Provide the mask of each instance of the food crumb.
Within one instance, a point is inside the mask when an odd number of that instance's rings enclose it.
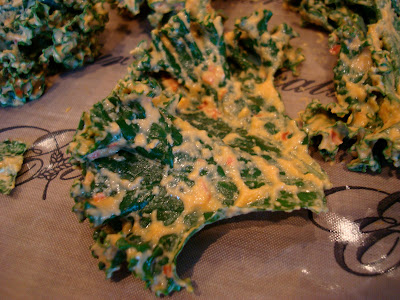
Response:
[[[319,37],[317,41],[318,44],[320,44],[324,41],[325,37],[324,34],[320,33],[322,32],[317,32],[318,37]]]
[[[300,99],[299,100],[307,104],[312,101],[311,100],[309,97],[300,97]]]
[[[71,109],[71,107],[67,107],[65,111],[67,114]]]

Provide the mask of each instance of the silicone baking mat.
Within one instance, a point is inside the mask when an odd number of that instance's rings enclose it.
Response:
[[[194,294],[184,291],[172,294],[171,299],[192,299],[339,298],[395,298],[400,292],[400,183],[398,171],[386,168],[381,174],[362,174],[350,172],[346,169],[346,158],[339,159],[335,164],[325,163],[315,154],[330,177],[334,187],[327,192],[329,212],[318,215],[314,215],[305,210],[288,213],[254,213],[219,222],[203,229],[189,241],[178,258],[178,273],[182,278],[191,277],[194,283]],[[24,140],[30,144],[21,174],[17,180],[17,186],[10,196],[0,196],[0,299],[150,299],[155,298],[142,281],[122,272],[109,281],[97,267],[97,260],[93,259],[88,248],[92,243],[92,232],[87,223],[80,224],[71,210],[74,201],[69,197],[69,189],[74,178],[79,177],[79,172],[72,168],[65,150],[72,137],[82,112],[107,95],[125,72],[132,59],[129,53],[141,40],[149,38],[150,27],[144,15],[131,21],[111,12],[110,21],[101,37],[104,44],[102,56],[93,63],[81,69],[54,77],[52,83],[43,97],[22,107],[0,109],[0,140],[8,138]],[[327,35],[313,28],[302,28],[299,16],[283,8],[282,1],[214,1],[213,6],[224,11],[229,18],[227,26],[232,26],[234,19],[259,8],[269,8],[274,14],[270,26],[283,22],[289,23],[301,36],[293,41],[296,46],[303,48],[306,58],[297,77],[285,72],[277,84],[289,115],[294,118],[313,97],[328,102],[334,100],[332,73],[336,58],[328,54]]]

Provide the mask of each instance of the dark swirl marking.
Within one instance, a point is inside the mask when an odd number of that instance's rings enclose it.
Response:
[[[326,196],[349,190],[364,190],[385,195],[383,199],[379,201],[376,210],[378,216],[370,216],[354,220],[352,224],[358,233],[362,240],[357,242],[353,242],[348,240],[337,240],[334,244],[334,256],[336,261],[341,268],[350,273],[359,276],[376,276],[391,272],[400,266],[399,244],[400,238],[400,226],[398,210],[395,211],[394,205],[400,202],[400,191],[390,193],[377,189],[358,186],[339,186],[326,191]],[[337,230],[324,227],[315,220],[313,213],[309,212],[310,219],[314,225],[323,230],[335,234],[340,235],[341,233]],[[368,256],[376,255],[377,250],[379,255],[377,259],[368,259]]]
[[[46,182],[42,194],[42,199],[46,200],[49,186],[51,182],[57,178],[60,180],[72,180],[81,176],[78,171],[74,170],[70,161],[70,157],[66,155],[65,150],[70,142],[75,129],[67,129],[52,131],[36,126],[14,126],[0,129],[0,133],[6,133],[11,134],[23,130],[27,131],[34,136],[38,136],[26,153],[21,171],[17,178],[16,187],[27,183],[33,180],[41,180]]]

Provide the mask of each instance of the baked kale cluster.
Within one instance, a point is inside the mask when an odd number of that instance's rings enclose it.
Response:
[[[104,29],[105,24],[108,20],[108,12],[104,9],[102,0],[86,0],[82,1],[72,0],[4,0],[0,8],[0,106],[18,106],[40,97],[44,92],[47,76],[64,69],[74,69],[94,60],[99,53],[99,45],[96,35]]]
[[[318,25],[330,32],[329,40],[330,52],[338,57],[337,63],[334,69],[334,81],[336,92],[337,102],[324,105],[316,99],[307,108],[302,117],[304,128],[311,137],[315,137],[319,140],[318,147],[321,153],[327,158],[333,159],[341,146],[348,149],[355,159],[348,165],[349,169],[355,171],[380,171],[383,164],[390,164],[396,167],[400,167],[400,16],[400,5],[398,1],[382,0],[375,0],[317,1],[303,0],[301,1],[286,1],[298,10],[302,17],[306,22]]]
[[[268,23],[272,15],[270,11],[260,10],[237,20],[232,31],[224,30],[222,18],[205,6],[189,7],[172,16],[166,24],[151,31],[151,44],[141,43],[132,52],[135,58],[126,75],[106,98],[94,105],[89,112],[84,112],[77,130],[68,150],[83,176],[72,185],[71,194],[75,202],[73,210],[81,220],[87,219],[95,229],[94,244],[91,248],[93,256],[99,259],[99,267],[108,277],[125,265],[133,275],[143,280],[156,295],[166,295],[184,288],[192,290],[190,280],[180,278],[176,271],[177,256],[189,238],[206,225],[222,219],[259,210],[288,211],[304,208],[317,212],[325,210],[324,188],[331,187],[328,178],[316,161],[308,155],[306,134],[297,127],[296,122],[287,116],[278,92],[274,86],[274,76],[279,69],[294,69],[304,58],[300,50],[292,47],[289,41],[298,36],[289,25],[283,24],[270,29]]]

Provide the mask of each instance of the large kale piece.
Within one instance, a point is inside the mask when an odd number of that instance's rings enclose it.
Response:
[[[273,82],[275,73],[282,68],[294,69],[304,58],[299,51],[291,47],[289,41],[297,35],[288,25],[283,24],[269,31],[267,25],[272,14],[268,11],[258,11],[237,21],[233,31],[224,33],[221,18],[213,13],[195,16],[184,10],[170,18],[167,24],[152,31],[150,48],[143,42],[133,52],[136,58],[125,78],[120,80],[109,96],[93,106],[92,110],[83,113],[79,126],[69,149],[75,163],[83,171],[83,179],[76,181],[70,192],[76,203],[73,210],[82,220],[87,219],[95,229],[92,253],[99,261],[99,268],[105,270],[108,278],[124,265],[158,295],[165,295],[183,288],[191,289],[190,279],[180,279],[176,272],[177,256],[189,238],[206,225],[221,219],[257,210],[288,211],[304,208],[317,212],[325,210],[324,188],[330,185],[326,175],[307,152],[307,137],[285,113],[283,104]]]
[[[396,167],[400,167],[400,21],[400,5],[398,1],[380,0],[312,1],[287,1],[298,9],[302,17],[308,22],[321,26],[330,32],[329,42],[332,54],[338,55],[338,60],[334,70],[334,81],[338,103],[331,103],[325,106],[316,100],[309,105],[302,117],[304,128],[310,136],[320,138],[319,148],[322,154],[328,158],[334,158],[342,144],[351,145],[350,150],[355,159],[348,166],[351,171],[380,171],[382,162],[386,161]]]
[[[103,30],[109,14],[103,7],[103,0],[66,1],[60,0],[3,0],[0,9],[0,106],[17,106],[38,98],[43,94],[45,87],[45,80],[47,76],[63,69],[73,69],[93,60],[99,53],[99,45],[96,37],[97,33]]]

